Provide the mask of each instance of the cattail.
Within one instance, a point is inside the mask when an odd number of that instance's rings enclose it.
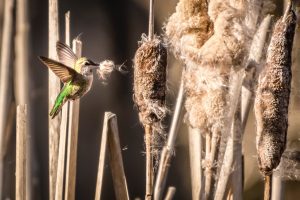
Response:
[[[231,113],[231,119],[235,109],[233,101],[238,91],[233,91],[231,86],[236,78],[237,71],[241,69],[247,55],[247,48],[251,39],[248,34],[248,28],[245,23],[247,2],[229,1],[225,0],[203,1],[194,1],[181,0],[177,6],[176,13],[171,16],[166,27],[166,33],[176,55],[185,62],[186,68],[184,75],[184,80],[186,96],[186,101],[185,105],[187,112],[186,121],[188,125],[194,128],[200,129],[205,136],[207,141],[205,162],[203,162],[205,168],[205,194],[207,199],[212,194],[211,187],[213,180],[213,174],[216,170],[216,158],[219,153],[220,139],[222,135],[226,136],[230,130],[231,121],[228,113]]]
[[[256,137],[258,156],[258,162],[261,173],[265,176],[271,175],[273,170],[277,167],[280,161],[281,157],[286,145],[286,137],[288,125],[288,110],[291,86],[291,54],[296,22],[296,16],[289,6],[284,16],[278,20],[275,26],[268,50],[267,55],[266,65],[259,79],[255,103],[255,113],[257,125],[257,139]]]
[[[134,100],[138,108],[139,112],[139,118],[141,123],[145,126],[151,126],[155,133],[161,133],[161,123],[167,114],[167,110],[165,105],[166,87],[166,75],[167,55],[167,51],[162,41],[155,35],[153,40],[149,40],[148,38],[143,36],[139,47],[136,52],[134,60]],[[152,140],[153,142],[152,147],[153,154],[157,149],[158,141],[157,134],[154,133]]]

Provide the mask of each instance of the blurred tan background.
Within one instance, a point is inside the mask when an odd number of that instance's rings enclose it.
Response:
[[[144,198],[144,158],[143,131],[139,123],[136,109],[132,100],[132,72],[125,76],[113,73],[107,85],[103,85],[100,81],[95,78],[92,89],[86,96],[81,99],[79,133],[79,139],[77,170],[76,199],[90,199],[94,198],[103,115],[105,111],[111,111],[117,114],[126,175],[131,199],[138,197]],[[127,67],[131,68],[133,57],[142,33],[147,33],[148,7],[148,0],[104,0],[100,1],[94,0],[64,0],[59,3],[60,19],[60,30],[61,40],[64,41],[64,14],[67,10],[71,10],[71,36],[75,37],[82,32],[83,48],[83,54],[98,62],[107,59],[111,59],[118,63],[126,62]],[[30,96],[33,127],[31,137],[34,152],[33,175],[34,190],[33,199],[48,199],[48,75],[46,67],[41,64],[36,56],[47,55],[48,37],[48,0],[29,0],[30,23]],[[255,122],[251,112],[243,142],[245,161],[245,187],[244,199],[249,200],[262,199],[263,183],[257,167],[255,143]],[[176,155],[173,161],[167,184],[175,186],[177,190],[174,198],[182,200],[191,199],[190,178],[186,130],[186,126],[183,125],[180,130],[176,151]],[[300,60],[300,28],[298,25],[295,40],[296,46],[294,52],[292,100],[290,108],[290,123],[287,148],[300,150]],[[170,53],[168,67],[168,105],[171,110],[174,105],[182,66]],[[10,144],[10,153],[6,157],[5,192],[4,197],[14,200],[15,137],[13,133]],[[157,0],[155,6],[155,33],[162,33],[163,24],[176,8],[177,0]],[[105,167],[105,179],[103,199],[115,199],[109,167]],[[293,181],[288,181],[285,188],[286,199],[293,200],[300,196],[300,183]],[[276,20],[283,11],[283,1],[278,0],[275,15]],[[0,28],[2,25],[3,0],[0,0]]]

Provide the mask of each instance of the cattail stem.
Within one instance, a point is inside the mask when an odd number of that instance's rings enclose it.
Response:
[[[27,151],[27,125],[28,121],[27,114],[27,106],[25,105],[19,105],[17,108],[16,137],[16,196],[16,200],[23,200],[27,199],[26,196],[26,180],[27,168],[26,170],[27,164],[27,155],[26,157]]]
[[[65,199],[75,200],[76,173],[76,169],[77,151],[78,136],[79,116],[80,100],[78,99],[71,102],[70,103],[69,113],[68,115],[69,119],[68,128],[68,137],[67,142],[68,140],[67,149],[67,164],[66,171],[65,192]],[[82,49],[82,44],[81,39],[77,38],[73,40],[73,50],[77,56],[77,57],[81,57]]]
[[[181,78],[181,81],[179,91],[177,96],[176,103],[170,128],[168,136],[167,144],[164,146],[161,154],[159,166],[157,174],[154,192],[154,200],[159,200],[163,197],[161,197],[164,190],[167,177],[170,165],[171,165],[171,160],[174,150],[174,148],[176,140],[178,134],[178,130],[180,125],[183,112],[184,93],[184,89],[183,78]]]
[[[145,128],[145,137],[146,155],[146,194],[145,198],[146,200],[150,200],[152,199],[153,191],[153,182],[154,178],[153,169],[153,157],[151,149],[152,139],[152,128],[150,125],[146,125]]]
[[[203,195],[203,188],[202,161],[202,135],[199,129],[197,129],[189,127],[189,148],[190,164],[191,172],[192,192],[192,199],[194,200],[203,199],[202,193]]]
[[[266,175],[264,179],[265,179],[264,182],[264,200],[271,200],[272,188],[272,174],[268,175]]]
[[[149,3],[150,4],[149,7],[149,31],[148,35],[150,41],[151,40],[154,38],[154,0],[150,0]]]
[[[56,181],[57,175],[58,150],[59,146],[59,135],[61,119],[61,115],[59,114],[53,119],[49,116],[48,122],[49,124],[49,200],[54,200],[55,196]],[[57,59],[56,43],[59,39],[59,32],[58,9],[58,0],[49,0],[49,11],[48,15],[49,23],[49,50],[48,55],[49,53],[49,58]],[[59,79],[49,68],[49,78],[48,82],[49,92],[49,112],[56,101],[55,100],[60,91],[61,84]]]
[[[66,142],[67,134],[68,114],[69,103],[68,101],[64,107],[63,105],[62,112],[62,116],[60,128],[59,149],[58,161],[57,172],[56,186],[55,197],[56,200],[62,200],[63,198],[63,190],[64,184],[63,186],[65,171],[65,160]],[[68,11],[65,15],[65,41],[68,46],[70,43],[70,11]]]
[[[174,197],[176,192],[176,188],[171,186],[168,188],[168,190],[166,196],[164,199],[165,200],[173,200]]]
[[[4,144],[6,120],[7,116],[6,114],[10,99],[11,98],[9,94],[12,88],[12,84],[9,80],[11,71],[10,61],[10,57],[12,45],[13,18],[14,0],[5,0],[4,14],[2,39],[1,48],[0,79],[0,136],[0,198],[5,198],[2,195],[3,178],[4,168],[4,162],[3,158],[4,154],[3,149]]]

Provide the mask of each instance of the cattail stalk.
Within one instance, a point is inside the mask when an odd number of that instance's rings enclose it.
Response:
[[[23,200],[27,199],[26,196],[26,190],[27,180],[26,182],[27,176],[26,178],[27,171],[26,166],[27,168],[27,155],[26,157],[28,144],[27,139],[28,135],[27,130],[28,125],[26,124],[28,123],[27,108],[26,104],[24,105],[18,105],[17,109],[16,136],[16,200]]]
[[[54,200],[55,196],[56,181],[57,175],[58,150],[59,148],[59,135],[61,119],[61,114],[58,114],[56,118],[52,119],[49,115],[48,119],[49,127],[49,200]],[[49,0],[49,9],[48,13],[49,27],[49,37],[48,41],[49,45],[48,56],[49,58],[57,60],[56,43],[59,39],[59,31],[58,8],[58,0]],[[61,88],[61,84],[59,79],[50,69],[48,70],[49,76],[48,84],[49,90],[49,103],[48,101],[49,108],[49,112],[54,104],[56,98],[59,93]]]
[[[162,194],[164,190],[169,168],[171,165],[171,159],[174,153],[174,149],[179,127],[182,119],[183,109],[184,95],[184,91],[183,78],[181,78],[181,81],[179,91],[176,99],[176,103],[168,136],[167,143],[163,148],[162,152],[161,153],[159,166],[157,174],[154,192],[154,200],[159,200],[162,198]]]
[[[248,63],[246,67],[245,72],[243,83],[242,92],[242,106],[241,110],[242,114],[241,113],[242,121],[242,132],[244,132],[248,118],[250,109],[253,103],[255,80],[258,76],[259,74],[262,70],[261,61],[264,56],[264,50],[267,39],[268,33],[270,29],[272,16],[271,15],[267,15],[262,21],[253,38],[252,44],[251,45],[249,54]]]
[[[65,199],[75,200],[75,196],[76,176],[77,149],[78,143],[78,134],[79,120],[79,116],[80,100],[78,99],[71,102],[70,103],[68,117],[69,117],[68,132],[68,137],[67,142],[68,140],[67,151],[67,162],[66,171],[65,192]],[[73,40],[73,50],[77,56],[77,57],[81,57],[82,51],[82,43],[79,37]]]
[[[4,13],[3,27],[1,47],[0,79],[0,136],[0,198],[4,198],[1,196],[2,192],[4,167],[4,148],[5,129],[7,120],[7,116],[6,114],[10,99],[11,98],[9,94],[12,88],[12,85],[9,79],[11,71],[10,58],[12,47],[12,42],[13,20],[13,16],[14,0],[6,0],[1,3],[5,2]]]
[[[194,129],[190,127],[189,128],[189,150],[191,174],[192,188],[192,199],[195,200],[199,199],[203,199],[204,190],[203,186],[204,178],[203,180],[202,163],[202,134],[201,134],[199,129]]]
[[[154,7],[153,9],[154,0],[150,0],[149,23],[149,33],[148,38],[142,35],[142,40],[140,46],[136,52],[134,62],[134,99],[139,111],[139,115],[140,121],[143,125],[145,130],[146,162],[146,192],[145,199],[152,199],[153,193],[154,171],[153,165],[154,157],[158,157],[159,145],[163,133],[161,121],[166,117],[165,98],[165,94],[167,55],[166,49],[160,39],[154,35],[153,25],[154,27]]]
[[[31,107],[29,95],[30,91],[29,86],[30,75],[29,70],[29,50],[30,52],[29,43],[29,15],[28,11],[29,1],[27,0],[16,0],[16,25],[15,48],[15,80],[14,78],[15,84],[15,88],[14,88],[16,100],[16,104],[26,104],[28,108],[28,115],[30,119],[30,113]],[[32,168],[32,164],[34,152],[31,148],[32,148],[33,140],[28,140],[28,144],[26,149],[26,153],[28,162],[26,164],[26,170],[27,175],[26,184],[26,198],[31,200],[32,179],[31,181]],[[27,129],[29,138],[31,138],[31,130],[30,123],[27,123]]]
[[[274,169],[279,165],[282,154],[285,149],[288,124],[288,110],[291,85],[291,78],[292,74],[291,69],[291,55],[296,23],[296,16],[293,10],[292,10],[291,1],[289,5],[286,9],[284,16],[276,22],[270,44],[268,49],[266,65],[263,72],[260,76],[255,101],[255,114],[257,125],[257,134],[256,143],[258,155],[258,162],[260,171],[264,177],[265,181],[265,199],[271,199],[271,192],[272,188],[271,179]]]
[[[171,186],[170,186],[167,191],[166,198],[165,196],[164,200],[173,200],[176,192],[176,188]]]
[[[65,166],[65,158],[66,142],[67,132],[68,116],[68,112],[69,102],[67,102],[67,103],[62,109],[62,115],[60,128],[59,149],[58,161],[57,172],[56,186],[55,197],[56,200],[62,200],[63,198],[63,190],[64,184],[63,186],[65,172],[64,174]],[[65,15],[65,41],[67,45],[70,45],[70,11],[68,11]]]

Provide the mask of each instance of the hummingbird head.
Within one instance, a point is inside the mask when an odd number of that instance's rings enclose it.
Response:
[[[81,73],[82,74],[91,74],[93,69],[97,69],[99,65],[99,64],[96,63],[85,57],[82,57],[78,59],[76,63],[75,69],[76,71]]]

